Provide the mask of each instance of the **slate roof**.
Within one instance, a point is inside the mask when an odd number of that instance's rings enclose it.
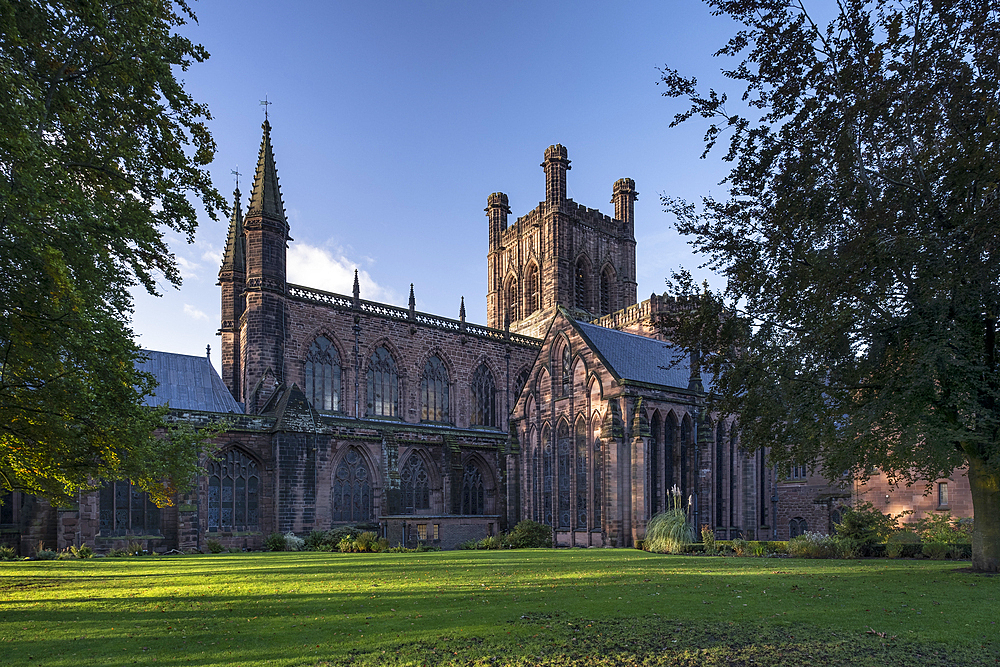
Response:
[[[683,389],[688,389],[690,374],[690,357],[679,348],[658,340],[574,320],[575,325],[593,349],[607,364],[609,370],[619,379]],[[711,390],[709,374],[702,373],[702,381],[706,391]]]
[[[194,410],[223,413],[244,413],[243,408],[237,403],[208,359],[204,357],[148,350],[142,350],[143,354],[149,358],[145,361],[136,363],[138,368],[153,375],[159,383],[154,394],[146,397],[144,403],[153,407],[168,404],[172,408],[184,410]]]

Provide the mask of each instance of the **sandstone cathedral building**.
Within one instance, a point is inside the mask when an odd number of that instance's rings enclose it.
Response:
[[[449,547],[508,529],[524,518],[551,525],[556,546],[630,546],[642,538],[648,518],[665,508],[675,487],[689,504],[693,524],[713,527],[718,538],[785,539],[806,529],[828,532],[853,490],[811,480],[805,466],[777,475],[763,452],[742,451],[734,417],[709,412],[706,399],[710,384],[665,337],[664,317],[684,305],[664,295],[637,303],[634,216],[635,182],[621,177],[612,186],[613,217],[567,199],[568,152],[559,144],[544,151],[545,199],[512,222],[509,198],[499,191],[487,197],[487,326],[466,322],[463,301],[457,320],[419,312],[411,286],[408,309],[363,299],[356,279],[350,296],[286,282],[286,248],[291,239],[272,149],[269,123],[265,120],[252,191],[244,214],[238,188],[220,273],[222,369],[219,375],[207,358],[149,351],[144,366],[161,383],[149,405],[169,405],[171,419],[199,425],[226,418],[229,428],[217,438],[194,488],[160,509],[126,481],[81,496],[76,506],[56,509],[41,500],[12,491],[0,508],[0,542],[17,545],[25,556],[39,540],[58,548],[88,543],[101,552],[138,539],[151,551],[203,549],[210,538],[228,547],[258,549],[271,532],[305,534],[346,524],[370,524],[392,543]]]

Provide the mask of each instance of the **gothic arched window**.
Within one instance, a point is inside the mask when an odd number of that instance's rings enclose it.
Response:
[[[568,342],[562,348],[560,356],[562,395],[568,395],[572,381],[571,358],[571,352]]]
[[[587,310],[587,296],[586,283],[587,273],[585,260],[582,258],[577,261],[575,269],[574,293],[575,297],[574,304],[577,308]]]
[[[233,449],[226,453],[220,460],[208,462],[208,527],[210,532],[215,531],[252,530],[258,528],[259,520],[259,480],[258,467],[255,461],[238,450]]]
[[[483,476],[478,466],[474,463],[469,463],[465,467],[461,490],[461,513],[467,515],[482,515],[486,513],[485,500],[485,485]]]
[[[431,356],[426,362],[421,380],[421,419],[426,421],[443,422],[449,421],[449,380],[447,371],[441,360],[436,356]]]
[[[471,425],[494,427],[499,426],[498,409],[498,398],[494,380],[492,374],[485,364],[480,364],[473,375],[471,388],[472,398],[472,406]]]
[[[339,353],[330,340],[323,336],[319,336],[311,345],[306,356],[304,375],[304,386],[303,390],[307,398],[316,410],[331,411],[340,411],[341,369]]]
[[[380,346],[375,351],[370,360],[367,373],[367,403],[369,416],[379,416],[394,417],[398,416],[398,376],[394,359],[385,347]]]
[[[559,424],[557,432],[557,448],[558,466],[557,470],[559,502],[558,511],[558,528],[569,529],[571,525],[570,500],[571,490],[571,453],[572,445],[568,424],[564,421]]]
[[[143,535],[160,533],[160,510],[149,499],[148,494],[126,480],[107,483],[100,491],[100,532],[102,536]]]
[[[411,514],[418,510],[426,510],[430,508],[429,491],[430,484],[428,474],[422,457],[415,453],[410,455],[400,472],[401,490],[403,513]]]
[[[795,517],[789,521],[789,539],[799,536],[807,532],[808,528],[806,520],[801,517]]]
[[[587,526],[588,468],[588,441],[586,423],[582,417],[578,417],[576,424],[575,434],[576,456],[576,528],[580,530],[586,530]]]
[[[543,480],[542,505],[543,509],[541,522],[552,527],[553,493],[553,463],[552,448],[550,440],[550,431],[547,424],[543,428],[541,441],[543,460],[542,464],[543,468],[542,476]]]
[[[603,493],[602,494],[603,466],[603,457],[600,438],[595,438],[593,445],[594,469],[593,500],[593,525],[596,530],[600,530],[602,519]]]
[[[650,516],[653,516],[659,512],[659,484],[660,468],[659,464],[660,446],[662,442],[662,422],[659,411],[655,411],[650,422],[650,430],[651,436],[649,450],[650,490]]]
[[[538,269],[533,263],[528,269],[525,280],[526,310],[526,315],[530,315],[540,309],[538,279]]]
[[[681,421],[680,446],[680,489],[682,498],[686,499],[689,493],[688,478],[689,465],[688,458],[689,452],[693,450],[692,433],[692,424],[689,416],[685,415]]]
[[[332,499],[333,521],[342,522],[370,522],[374,520],[372,484],[367,466],[363,457],[353,446],[347,452],[336,469],[333,482]]]
[[[515,379],[513,388],[515,393],[515,397],[520,395],[521,392],[527,383],[528,379],[529,379],[530,369],[526,367],[519,372]]]
[[[508,283],[506,299],[507,307],[507,315],[510,322],[513,322],[520,319],[519,314],[520,314],[518,294],[517,281],[513,279]]]
[[[600,314],[605,315],[612,312],[612,291],[613,277],[611,273],[610,268],[606,268],[601,274],[600,285]]]

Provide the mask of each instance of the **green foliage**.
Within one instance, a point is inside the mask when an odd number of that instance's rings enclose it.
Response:
[[[273,532],[265,539],[265,546],[268,551],[286,551],[286,545],[285,536],[279,532]]]
[[[852,508],[843,508],[841,522],[835,525],[836,533],[842,537],[854,540],[862,544],[869,544],[884,543],[888,538],[898,527],[898,520],[903,514],[895,516],[886,515],[879,510],[870,502],[863,502]]]
[[[531,548],[550,548],[552,544],[552,530],[550,526],[529,520],[521,520],[505,537],[507,546],[514,549]]]
[[[716,539],[714,531],[709,524],[703,524],[701,528],[701,535],[705,553],[709,554],[713,554],[717,553]]]
[[[652,517],[647,524],[644,544],[645,550],[660,553],[683,553],[685,547],[694,541],[694,530],[689,521],[687,511],[684,507],[679,489],[675,486],[671,491],[668,501],[668,509]]]
[[[911,558],[922,552],[920,536],[914,532],[907,530],[902,530],[896,532],[889,536],[886,547],[886,555],[891,558]]]
[[[0,545],[0,560],[13,560],[17,559],[17,551],[14,547],[6,545]]]
[[[492,535],[482,538],[477,544],[477,549],[484,550],[494,550],[503,548],[504,542],[501,535]]]
[[[94,552],[92,548],[83,543],[80,547],[70,546],[69,549],[73,556],[80,559],[86,559],[94,557]]]
[[[677,217],[677,228],[727,282],[721,292],[698,286],[685,270],[673,274],[671,292],[696,297],[693,310],[665,323],[676,343],[700,351],[702,368],[713,375],[719,413],[740,415],[740,441],[747,452],[769,447],[771,463],[816,462],[831,481],[850,471],[858,479],[876,467],[895,481],[925,483],[967,464],[978,518],[973,567],[995,572],[1000,566],[1000,341],[1000,265],[993,250],[1000,168],[994,149],[1000,141],[1000,92],[995,43],[1000,23],[994,4],[977,0],[844,0],[831,10],[829,23],[816,23],[803,3],[708,0],[716,10],[742,27],[716,54],[736,61],[722,73],[746,93],[734,108],[726,93],[699,90],[695,80],[663,69],[664,94],[688,102],[672,123],[707,118],[706,153],[726,133],[731,167],[723,198],[706,197],[698,205],[666,197],[664,206]]]
[[[474,539],[473,539],[460,543],[457,547],[457,549],[462,550],[477,550],[479,541]]]
[[[933,560],[943,560],[947,558],[951,552],[951,546],[945,543],[935,542],[930,542],[922,544],[922,553],[924,556]]]
[[[808,531],[787,541],[787,552],[790,556],[800,558],[834,558],[838,559],[858,557],[861,543],[851,539],[838,536],[833,536]]]
[[[221,542],[215,539],[207,539],[206,545],[210,553],[214,554],[218,554],[224,552],[224,548]]]
[[[199,197],[212,217],[227,205],[211,184],[207,169],[216,148],[205,124],[209,110],[191,99],[175,76],[208,53],[173,30],[193,16],[184,1],[139,0],[123,4],[0,0],[0,215],[0,443],[0,488],[15,488],[65,504],[78,489],[91,489],[110,479],[128,479],[164,504],[177,488],[189,486],[200,452],[185,438],[154,438],[154,430],[169,431],[162,411],[144,409],[141,400],[153,390],[153,377],[134,368],[142,356],[130,330],[131,288],[141,286],[153,294],[160,279],[177,286],[181,277],[164,235],[193,238],[198,215],[188,196]]]
[[[961,544],[971,544],[972,522],[952,517],[950,511],[939,514],[929,514],[909,525],[920,537],[923,542],[928,543]]]

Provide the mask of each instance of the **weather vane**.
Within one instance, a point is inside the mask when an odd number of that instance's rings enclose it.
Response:
[[[264,106],[265,112],[265,121],[269,120],[268,119],[268,111],[267,107],[273,103],[269,102],[267,99],[267,95],[265,95],[265,100],[260,101],[260,105]]]
[[[237,168],[233,170],[231,170],[231,174],[233,174],[236,178],[236,187],[237,191],[239,189],[238,180],[240,175],[241,175],[239,171],[238,170],[238,165]]]

